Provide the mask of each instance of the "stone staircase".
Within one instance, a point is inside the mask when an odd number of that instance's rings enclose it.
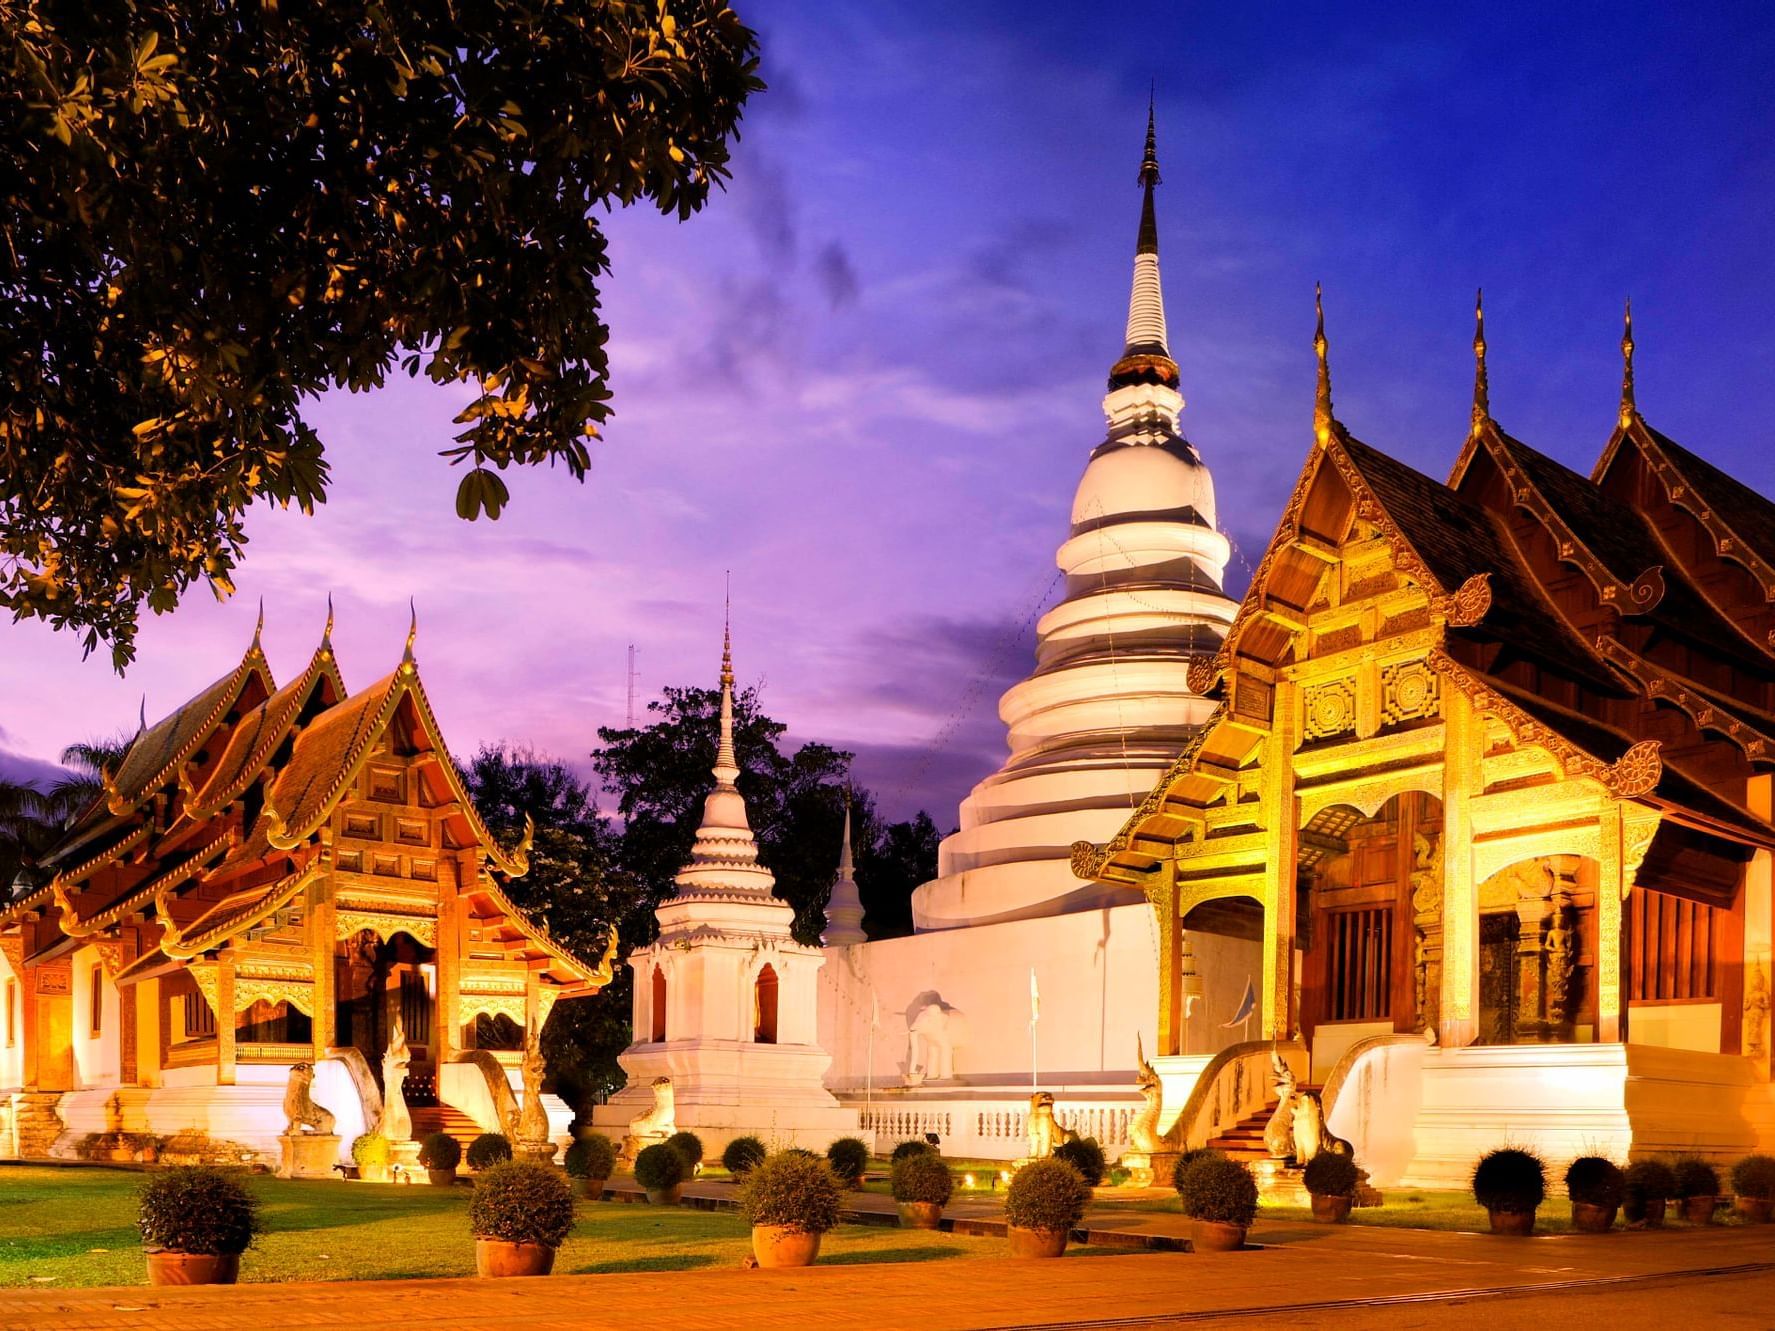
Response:
[[[457,1140],[466,1153],[467,1148],[482,1131],[475,1121],[460,1110],[448,1105],[434,1104],[410,1107],[413,1139],[422,1142],[433,1133],[442,1132]]]
[[[44,1092],[19,1092],[13,1098],[13,1113],[19,1159],[50,1159],[51,1147],[65,1129],[57,1109],[63,1093],[58,1091]]]
[[[1264,1143],[1264,1131],[1278,1107],[1279,1101],[1271,1100],[1260,1110],[1244,1118],[1221,1134],[1210,1139],[1206,1144],[1233,1159],[1252,1164],[1270,1159]],[[1319,1092],[1319,1086],[1301,1085],[1300,1090]]]

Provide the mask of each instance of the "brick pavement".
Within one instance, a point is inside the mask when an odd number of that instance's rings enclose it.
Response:
[[[55,1327],[59,1331],[277,1331],[344,1326],[487,1331],[519,1325],[665,1325],[695,1331],[817,1324],[821,1330],[978,1331],[982,1328],[1163,1325],[1171,1319],[1243,1314],[1248,1321],[1313,1322],[1312,1311],[1376,1300],[1469,1299],[1492,1291],[1629,1290],[1622,1282],[1692,1278],[1712,1271],[1714,1286],[1761,1280],[1775,1268],[1775,1227],[1558,1236],[1525,1240],[1365,1227],[1289,1227],[1260,1223],[1253,1236],[1264,1248],[1221,1256],[1157,1252],[1073,1258],[1056,1262],[980,1261],[910,1265],[830,1265],[789,1272],[717,1270],[500,1281],[452,1280],[315,1283],[176,1290],[126,1289],[0,1291],[0,1328]]]

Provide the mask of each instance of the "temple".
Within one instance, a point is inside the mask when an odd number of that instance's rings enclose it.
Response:
[[[958,1153],[1014,1160],[1026,1151],[1024,1117],[1035,1080],[1062,1100],[1068,1117],[1117,1154],[1141,1102],[1137,1089],[1141,1040],[1151,1051],[1158,998],[1159,944],[1152,914],[1122,883],[1076,880],[1068,860],[1074,841],[1107,842],[1215,708],[1190,685],[1190,662],[1217,650],[1239,607],[1221,588],[1230,546],[1219,528],[1213,479],[1200,451],[1182,432],[1181,370],[1171,354],[1160,272],[1156,191],[1161,179],[1151,110],[1136,184],[1141,201],[1121,349],[1111,363],[1102,407],[1105,429],[1090,448],[1056,557],[1065,593],[1038,621],[1035,670],[1005,693],[998,709],[1008,731],[1008,758],[961,803],[958,830],[939,847],[939,876],[914,892],[914,937],[863,942],[850,923],[851,901],[842,893],[821,982],[821,1043],[835,1055],[830,1085],[886,1139],[933,1131]],[[1261,928],[1231,910],[1191,939],[1195,976],[1187,1048],[1206,1057],[1242,1031],[1240,999],[1257,968]]]
[[[1580,475],[1505,432],[1492,417],[1480,313],[1471,432],[1446,484],[1357,439],[1333,415],[1322,313],[1314,443],[1273,539],[1222,646],[1191,677],[1216,710],[1114,837],[1074,848],[1080,881],[1115,884],[1146,898],[1161,931],[1157,1062],[1169,1065],[1165,1108],[1182,1144],[1199,1145],[1254,1108],[1229,1090],[1235,1078],[1268,1080],[1272,1048],[1323,1092],[1330,1123],[1380,1183],[1455,1184],[1478,1154],[1504,1141],[1538,1146],[1552,1159],[1689,1150],[1724,1159],[1775,1143],[1768,1029],[1775,731],[1775,505],[1649,426],[1635,402],[1630,314],[1619,419],[1591,475]],[[1263,939],[1259,1036],[1205,1063],[1182,1058],[1187,941],[1199,920],[1242,911]]]
[[[511,903],[505,886],[526,871],[529,838],[502,847],[477,813],[444,744],[409,644],[394,672],[348,696],[331,647],[329,628],[302,674],[278,688],[256,635],[239,664],[169,716],[141,730],[46,863],[52,876],[0,912],[5,1041],[0,1064],[1,1153],[17,1156],[279,1160],[286,1090],[312,1069],[312,1098],[334,1117],[342,1162],[356,1133],[381,1125],[389,1135],[417,1138],[432,1130],[513,1132],[523,1106],[546,1101],[522,1057],[557,1001],[596,993],[611,977],[611,957],[592,965],[563,948]],[[565,1135],[566,1106],[547,1104],[550,1136]],[[410,1125],[392,1111],[397,1098],[410,1107]]]

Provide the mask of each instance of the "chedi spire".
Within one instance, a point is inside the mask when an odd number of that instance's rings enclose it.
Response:
[[[1178,368],[1170,357],[1158,258],[1158,242],[1154,190],[1161,180],[1156,149],[1155,110],[1150,100],[1143,159],[1136,179],[1144,191],[1138,232],[1123,352],[1111,372],[1108,386],[1113,390],[1134,384],[1157,383],[1174,389],[1178,383]]]

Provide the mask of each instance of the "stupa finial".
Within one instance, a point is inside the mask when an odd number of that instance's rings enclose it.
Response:
[[[1480,288],[1476,294],[1475,316],[1476,320],[1473,347],[1475,358],[1475,382],[1472,409],[1472,430],[1476,433],[1489,418],[1489,385],[1486,358],[1487,346],[1484,333],[1483,294]]]
[[[1313,342],[1317,363],[1317,382],[1314,415],[1315,436],[1319,444],[1324,445],[1330,440],[1334,423],[1328,355],[1328,345],[1325,332],[1321,285],[1315,282],[1316,327]]]
[[[1634,375],[1634,356],[1635,344],[1633,340],[1631,302],[1630,297],[1625,303],[1623,335],[1620,344],[1623,360],[1623,378],[1621,394],[1619,423],[1622,428],[1628,426],[1637,414]]]

